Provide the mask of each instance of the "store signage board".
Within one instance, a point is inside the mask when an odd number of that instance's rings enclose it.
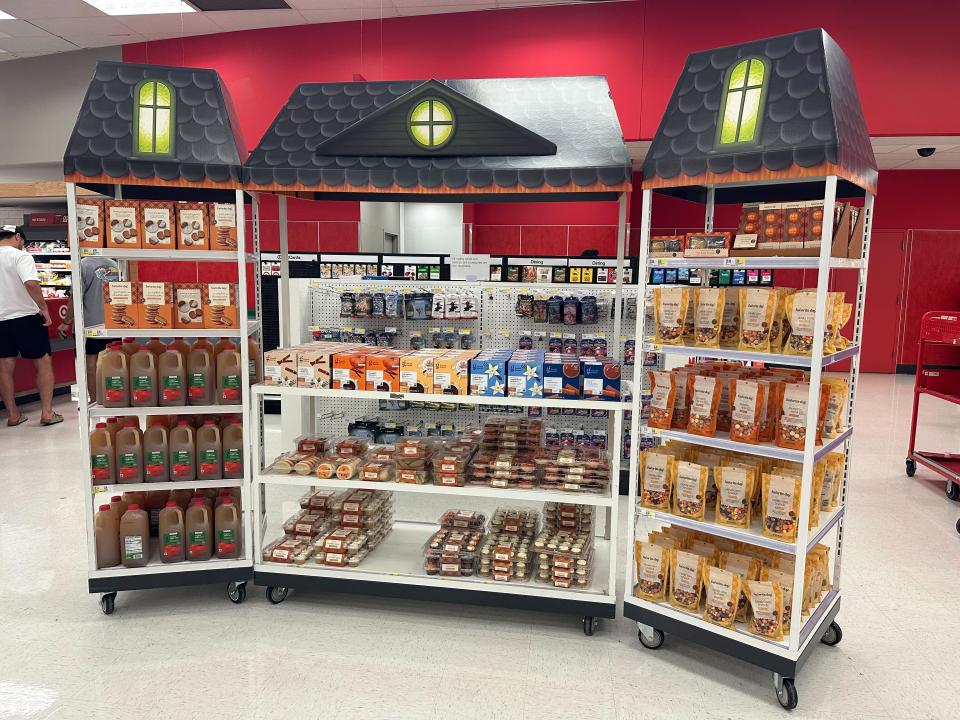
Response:
[[[341,254],[333,254],[321,253],[319,257],[321,262],[346,263],[379,263],[379,255],[363,255]]]
[[[486,280],[489,273],[490,256],[485,254],[471,254],[467,255],[452,255],[446,260],[450,268],[450,280],[467,280],[469,281]]]
[[[612,268],[617,268],[618,260],[614,258],[570,258],[567,264],[571,267],[589,267]],[[629,261],[624,259],[624,264],[628,265]]]
[[[318,259],[316,254],[308,254],[288,253],[288,262],[314,262]],[[261,253],[261,259],[267,261],[272,261],[279,262],[281,258],[280,253]]]
[[[441,260],[440,256],[423,256],[409,255],[389,256],[385,255],[382,262],[386,264],[440,264]]]
[[[563,257],[508,257],[508,265],[550,266],[567,266],[568,262],[567,258]]]

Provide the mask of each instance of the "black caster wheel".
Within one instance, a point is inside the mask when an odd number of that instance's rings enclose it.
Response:
[[[959,518],[956,525],[956,529],[959,534],[960,532],[960,520]]]
[[[916,465],[915,461],[911,459],[906,459],[906,473],[908,477],[914,477],[916,470]]]
[[[643,630],[638,628],[638,638],[641,644],[646,648],[653,650],[659,649],[663,645],[665,638],[664,634],[660,629],[652,628],[653,635],[649,638],[644,634]]]
[[[246,588],[246,583],[229,583],[227,590],[227,595],[231,602],[235,604],[241,604],[245,601],[247,593]]]
[[[828,646],[834,646],[840,643],[842,639],[842,631],[839,625],[833,620],[830,625],[821,638],[822,643]]]
[[[960,484],[950,481],[948,481],[946,485],[946,496],[951,500],[955,501],[960,500]]]
[[[592,616],[585,616],[583,619],[583,631],[586,636],[593,636],[599,624],[599,620]]]
[[[777,697],[778,701],[783,708],[787,710],[792,710],[796,708],[798,704],[798,696],[794,681],[792,678],[782,678],[781,685],[777,692]]]
[[[280,604],[285,600],[288,594],[288,588],[284,587],[268,587],[266,590],[266,597],[271,604]]]
[[[100,607],[102,612],[106,615],[114,614],[116,593],[108,593],[101,596],[100,601]]]

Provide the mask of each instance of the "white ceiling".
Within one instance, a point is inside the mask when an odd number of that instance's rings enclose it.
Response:
[[[456,12],[552,5],[576,4],[574,0],[286,0],[292,9],[206,12],[115,17],[104,14],[81,0],[0,0],[0,10],[13,16],[16,20],[0,20],[0,61],[82,49],[223,32],[292,25],[386,18]]]
[[[899,137],[872,137],[871,140],[879,169],[960,169],[960,136],[903,136]],[[650,146],[650,141],[627,142],[628,151],[635,168],[639,168]],[[933,147],[937,150],[932,156],[925,158],[917,155],[917,148]]]

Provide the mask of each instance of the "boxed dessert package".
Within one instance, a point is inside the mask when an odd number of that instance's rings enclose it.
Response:
[[[175,327],[174,308],[174,284],[167,282],[140,282],[139,287],[139,295],[141,302],[139,313],[139,327],[147,329],[171,329]]]
[[[176,207],[177,221],[177,248],[185,250],[209,250],[209,232],[208,228],[206,204],[199,202],[179,202]]]
[[[208,205],[209,213],[209,228],[211,236],[211,250],[235,250],[238,246],[237,217],[235,204],[214,202]]]
[[[541,350],[531,350],[527,351],[515,351],[508,363],[508,395],[519,397],[538,398],[543,396],[543,367],[545,352]]]
[[[433,392],[437,394],[454,395],[468,395],[470,388],[470,361],[477,355],[477,351],[451,351],[434,359],[434,377]]]
[[[471,360],[470,367],[470,394],[486,396],[505,396],[507,385],[507,366],[513,351],[497,349],[498,350],[484,350]]]
[[[153,201],[141,201],[141,216],[143,224],[143,248],[148,249],[175,249],[175,211],[173,202]]]
[[[127,281],[113,281],[103,283],[104,311],[104,328],[136,328],[140,321],[140,307],[139,284]]]
[[[109,200],[104,202],[104,209],[107,232],[106,237],[106,247],[117,249],[139,249],[142,245],[142,220],[138,201],[122,200]]]
[[[176,310],[174,324],[176,328],[189,329],[204,328],[203,313],[203,298],[202,283],[176,283],[174,287],[174,302]]]
[[[77,221],[76,230],[79,247],[94,247],[98,248],[104,246],[104,210],[103,201],[78,198],[76,204]]]
[[[210,283],[203,286],[203,323],[205,328],[214,329],[239,328],[239,324],[237,300],[237,285],[232,283]]]
[[[299,379],[298,350],[288,348],[264,351],[264,384],[271,385],[292,387],[298,385]]]

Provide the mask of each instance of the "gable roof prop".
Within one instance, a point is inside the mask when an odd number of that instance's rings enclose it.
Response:
[[[245,164],[248,190],[385,196],[424,193],[449,196],[490,195],[596,193],[612,195],[630,188],[630,163],[605,77],[581,77],[331,83],[307,83],[297,87]],[[440,149],[423,149],[409,138],[408,115],[417,104],[431,97],[449,103],[456,117],[455,135]]]
[[[736,202],[754,198],[750,188],[722,187],[726,183],[772,182],[787,179],[839,176],[838,195],[842,197],[876,191],[877,167],[848,58],[824,29],[815,29],[689,55],[643,165],[643,187],[703,202],[707,185],[715,185],[717,202]],[[765,84],[754,142],[721,144],[718,129],[725,87],[732,70],[744,58],[760,58],[765,65]],[[823,193],[815,182],[810,183],[811,196]],[[773,199],[768,191],[763,199]]]
[[[64,180],[90,185],[111,184],[188,185],[205,188],[237,188],[242,180],[241,166],[246,154],[230,97],[217,72],[213,70],[100,61],[88,88],[64,156]],[[171,156],[137,154],[135,144],[137,114],[135,94],[142,81],[159,80],[172,89],[173,122],[172,151]]]

